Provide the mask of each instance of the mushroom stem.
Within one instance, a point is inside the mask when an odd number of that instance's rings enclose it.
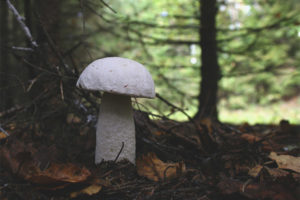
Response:
[[[130,96],[119,95],[115,94],[108,93],[104,93],[103,97],[101,102],[99,115],[97,124],[96,137],[95,164],[99,164],[102,160],[109,161],[115,160],[119,153],[122,147],[122,143],[124,146],[118,158],[118,162],[119,160],[126,159],[135,164],[135,150],[136,146],[135,141],[135,129],[132,109],[131,100]]]

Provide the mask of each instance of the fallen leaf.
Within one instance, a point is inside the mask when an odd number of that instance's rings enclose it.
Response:
[[[24,143],[17,140],[13,140],[13,142],[9,143],[9,142],[0,148],[0,160],[1,160],[0,164],[4,167],[11,171],[11,172],[15,174],[19,172],[21,165],[25,163],[31,161],[32,163],[32,159],[31,155],[35,154],[38,151],[34,148],[33,148],[31,144],[27,144],[25,145]]]
[[[63,164],[51,163],[49,167],[45,170],[39,170],[41,169],[35,166],[29,166],[30,168],[30,172],[29,170],[27,174],[24,174],[24,178],[29,181],[36,184],[51,185],[53,185],[61,183],[77,183],[85,181],[90,175],[91,174],[89,170],[84,167],[81,168],[71,163]],[[21,168],[27,168],[27,166],[25,166]]]
[[[0,131],[0,140],[6,138],[7,137],[7,133],[6,135],[5,133]]]
[[[250,182],[249,181],[243,182],[241,181],[228,178],[224,178],[224,179],[220,181],[217,185],[217,186],[222,194],[226,194],[227,195],[231,194],[238,193],[251,199],[266,199],[287,200],[296,200],[292,193],[292,189],[290,188],[286,188],[285,185],[281,185],[277,183],[269,183],[269,184]]]
[[[260,173],[263,168],[263,166],[261,165],[256,165],[256,166],[250,169],[248,173],[249,175],[255,178],[259,176]]]
[[[244,133],[246,134],[242,134],[241,137],[243,139],[247,140],[248,142],[248,143],[252,144],[258,142],[262,140],[263,139],[259,137],[252,134]]]
[[[153,153],[149,153],[146,155],[144,155],[136,161],[137,171],[140,176],[142,176],[146,177],[151,180],[156,181],[168,180],[181,176],[185,171],[186,170],[185,165],[183,162],[173,163],[166,163],[162,161]]]
[[[262,142],[262,149],[267,152],[276,151],[280,151],[283,147],[284,146],[271,140],[266,140]]]
[[[91,185],[79,191],[74,192],[70,193],[70,197],[73,198],[75,198],[82,194],[86,194],[90,196],[98,193],[102,188],[102,186],[98,185]]]
[[[81,119],[79,117],[72,113],[70,113],[67,115],[66,122],[69,124],[73,124],[71,123],[77,124],[81,122]]]
[[[278,168],[294,170],[293,171],[300,173],[300,157],[296,157],[289,155],[278,155],[274,152],[271,152],[269,156],[272,160],[275,160],[278,166]]]
[[[291,174],[287,171],[280,169],[276,168],[272,168],[266,167],[265,168],[269,175],[270,175],[274,178],[288,177],[287,176]]]
[[[51,157],[47,154],[42,155],[41,147],[38,151],[32,144],[26,144],[17,140],[13,140],[12,142],[8,143],[0,148],[0,164],[5,168],[9,170],[16,175],[26,180],[39,185],[44,189],[48,189],[47,187],[52,190],[64,188],[67,184],[74,183],[84,182],[91,174],[89,170],[84,167],[79,167],[71,163],[64,164],[60,164],[53,162],[49,161],[44,165],[40,158],[44,157],[49,159]],[[52,147],[47,150],[53,149]]]

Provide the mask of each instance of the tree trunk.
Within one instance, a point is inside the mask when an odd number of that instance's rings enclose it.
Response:
[[[9,26],[8,25],[8,8],[6,4],[6,1],[0,1],[0,111],[7,109],[11,106],[11,102],[10,98],[11,98],[8,87],[8,85],[9,87],[7,75],[8,77],[9,63],[9,58],[7,49],[8,43],[9,38],[8,37]]]
[[[200,36],[201,58],[202,62],[201,73],[201,81],[200,94],[198,100],[199,104],[198,107],[198,111],[195,116],[195,120],[200,120],[206,118],[210,118],[216,120],[218,119],[217,104],[218,82],[221,78],[220,69],[218,62],[217,53],[216,30],[216,21],[217,9],[216,0],[200,0],[200,10],[201,14],[200,21],[201,25],[200,32]]]

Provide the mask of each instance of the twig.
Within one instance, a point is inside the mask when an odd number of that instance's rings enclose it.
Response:
[[[124,142],[122,142],[122,145],[120,150],[114,161],[114,164],[116,162],[120,155],[124,147]]]
[[[0,117],[2,117],[8,114],[10,114],[23,108],[23,106],[17,105],[7,110],[0,112]]]
[[[162,101],[166,104],[172,107],[181,112],[191,121],[193,121],[193,120],[183,109],[176,106],[168,101],[162,97],[157,93],[156,92],[156,97]]]
[[[60,80],[60,88],[61,98],[63,102],[65,98],[64,97],[63,84],[62,80]]]
[[[113,12],[116,14],[118,13],[104,1],[102,0],[100,0],[102,4],[106,6],[108,8]]]
[[[6,0],[6,2],[9,8],[12,12],[21,26],[25,34],[31,43],[32,46],[36,48],[37,47],[38,47],[37,43],[36,42],[33,38],[29,29],[24,22],[24,17],[22,17],[10,1],[11,0]]]
[[[31,48],[23,47],[18,47],[12,46],[11,49],[19,51],[28,51],[32,52],[35,51]]]
[[[10,136],[10,134],[4,130],[1,126],[1,123],[0,126],[0,131],[4,133],[6,136]]]

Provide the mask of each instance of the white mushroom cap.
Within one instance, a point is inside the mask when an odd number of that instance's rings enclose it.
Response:
[[[109,57],[105,58],[96,60],[87,66],[80,76],[77,82],[77,87],[89,90],[93,90],[102,91],[110,93],[120,94],[138,97],[154,98],[155,94],[154,83],[150,74],[146,68],[141,64],[135,61],[129,59],[117,57]]]

